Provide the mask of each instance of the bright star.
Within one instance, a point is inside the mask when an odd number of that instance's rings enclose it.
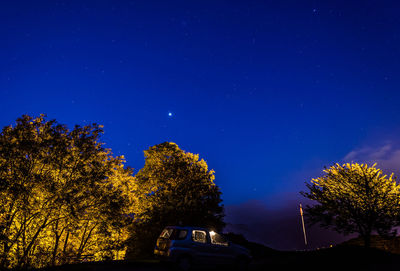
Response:
[[[169,117],[172,117],[172,113],[170,111],[168,114]]]

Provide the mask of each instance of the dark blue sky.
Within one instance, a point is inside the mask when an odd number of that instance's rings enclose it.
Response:
[[[375,159],[375,153],[386,145],[392,148],[379,161],[393,161],[400,119],[399,94],[400,76],[400,4],[396,1],[127,1],[53,1],[2,1],[0,5],[0,88],[1,126],[9,125],[23,114],[37,115],[43,113],[70,126],[95,122],[105,125],[104,143],[116,154],[124,154],[128,164],[138,170],[144,165],[143,149],[165,141],[175,142],[184,150],[200,154],[216,172],[216,183],[221,187],[225,205],[239,205],[251,201],[260,201],[273,208],[302,200],[298,192],[304,188],[304,182],[319,175],[323,166],[349,159]]]

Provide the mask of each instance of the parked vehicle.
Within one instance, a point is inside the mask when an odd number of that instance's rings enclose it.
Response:
[[[155,256],[162,260],[174,263],[179,270],[189,271],[193,265],[201,265],[205,264],[220,265],[233,265],[240,270],[245,270],[251,260],[251,256],[249,250],[236,244],[230,242],[222,235],[215,232],[203,228],[191,227],[169,226],[164,229],[157,240],[154,252]]]

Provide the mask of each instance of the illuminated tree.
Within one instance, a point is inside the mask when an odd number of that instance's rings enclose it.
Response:
[[[388,177],[382,174],[380,169],[375,168],[376,164],[369,168],[366,164],[354,164],[335,165],[325,169],[325,175],[316,179],[312,179],[311,183],[306,184],[309,192],[301,192],[302,195],[316,202],[315,205],[306,207],[306,214],[310,223],[319,223],[322,227],[331,228],[342,234],[358,233],[364,240],[366,248],[370,246],[370,238],[372,233],[376,232],[382,236],[386,236],[395,234],[393,228],[397,225],[398,217],[400,213],[400,186],[396,184],[396,180],[393,174]]]
[[[141,254],[152,253],[156,239],[166,225],[185,225],[202,226],[217,229],[222,229],[224,225],[223,220],[223,209],[220,189],[214,182],[214,171],[208,169],[207,163],[203,159],[199,160],[199,156],[182,150],[175,143],[165,142],[151,147],[144,152],[145,158],[145,165],[135,176],[138,188],[136,196],[139,200],[139,212],[135,216],[135,222],[132,229],[131,249],[133,253]]]
[[[0,268],[15,267],[19,268],[40,267],[65,263],[78,262],[84,259],[122,258],[127,231],[125,226],[132,220],[125,214],[134,212],[136,202],[131,191],[135,189],[131,169],[124,167],[124,157],[113,157],[110,150],[103,147],[99,139],[103,127],[95,124],[82,127],[76,125],[72,131],[54,121],[46,121],[42,115],[36,119],[26,115],[17,120],[15,127],[9,126],[4,128],[0,134]]]

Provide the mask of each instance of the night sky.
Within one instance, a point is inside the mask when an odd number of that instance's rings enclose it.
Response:
[[[23,114],[36,116],[42,113],[72,128],[76,124],[84,125],[95,122],[104,125],[105,133],[102,139],[115,155],[125,155],[128,165],[138,171],[144,164],[143,150],[165,141],[175,142],[184,150],[199,154],[215,172],[216,184],[220,186],[227,214],[228,228],[243,232],[249,238],[280,249],[301,248],[302,236],[297,204],[305,201],[298,192],[305,189],[304,182],[321,175],[324,166],[351,161],[376,163],[388,173],[397,172],[400,161],[400,109],[399,105],[400,67],[400,3],[396,1],[204,1],[52,1],[1,1],[0,6],[0,127],[12,124]],[[312,246],[322,246],[338,241],[337,236],[309,231]]]

